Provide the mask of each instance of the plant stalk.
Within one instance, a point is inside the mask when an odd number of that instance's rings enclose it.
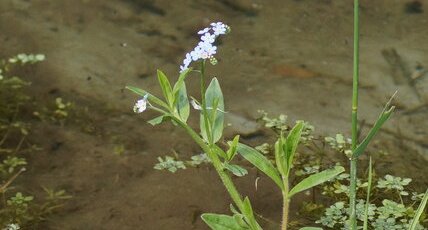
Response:
[[[288,180],[284,180],[284,189],[282,193],[283,195],[283,204],[282,217],[281,230],[287,230],[288,224],[289,208],[290,200],[288,196],[289,189]]]
[[[359,0],[354,0],[354,35],[353,58],[353,85],[352,108],[352,143],[351,148],[353,153],[357,147],[358,143],[358,121],[357,117],[358,109],[358,94],[359,72]],[[350,163],[350,194],[349,192],[350,200],[349,206],[350,208],[350,213],[349,222],[351,230],[356,230],[357,225],[356,216],[356,193],[357,171],[357,157],[351,156]]]
[[[224,170],[221,162],[218,156],[204,141],[193,129],[176,117],[172,117],[173,120],[183,128],[186,130],[186,131],[192,138],[202,149],[208,156],[212,161],[212,163],[215,169],[223,183],[227,191],[235,204],[241,212],[244,208],[243,200],[240,194],[237,190],[230,177]]]
[[[188,125],[179,118],[171,115],[171,114],[155,107],[150,108],[160,113],[169,117],[187,132],[191,137],[202,149],[208,156],[212,161],[214,167],[218,173],[220,177],[231,197],[233,201],[237,206],[240,211],[244,206],[243,200],[233,183],[231,179],[227,173],[223,169],[222,164],[217,154],[214,151],[216,150],[211,149],[203,139]]]

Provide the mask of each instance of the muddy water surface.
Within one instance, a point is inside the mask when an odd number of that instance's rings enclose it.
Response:
[[[208,68],[209,75],[219,77],[226,98],[227,110],[240,117],[251,120],[256,119],[258,108],[276,115],[280,113],[288,114],[290,120],[303,119],[315,125],[318,134],[333,135],[339,132],[349,135],[352,62],[352,3],[348,1],[269,0],[265,1],[139,0],[63,0],[59,1],[27,0],[2,0],[0,4],[0,25],[1,57],[23,52],[45,53],[48,59],[36,67],[28,79],[33,82],[32,93],[38,101],[50,101],[59,96],[71,101],[80,109],[80,122],[72,121],[63,126],[41,123],[33,124],[39,135],[34,138],[45,150],[31,157],[30,168],[22,181],[36,188],[41,185],[65,189],[75,197],[62,210],[47,221],[41,229],[207,229],[198,216],[204,212],[228,212],[229,199],[214,171],[208,167],[180,171],[173,175],[151,169],[158,155],[170,155],[176,150],[184,159],[201,151],[183,132],[170,125],[164,125],[154,128],[144,122],[155,114],[149,112],[139,115],[133,114],[131,109],[136,97],[123,89],[125,85],[140,86],[156,94],[160,92],[155,74],[158,67],[171,76],[176,76],[184,54],[197,43],[195,32],[214,21],[223,21],[232,27],[232,33],[221,39],[217,66]],[[365,1],[361,2],[361,68],[360,119],[366,132],[391,94],[398,88],[397,111],[376,140],[375,146],[386,150],[391,154],[379,164],[382,172],[413,178],[421,192],[428,182],[424,176],[428,171],[425,166],[428,158],[428,76],[423,76],[428,64],[428,5],[425,1],[418,10],[406,10],[406,0]],[[281,198],[274,185],[262,179],[256,192],[254,187],[255,169],[250,170],[250,175],[236,181],[240,189],[252,199],[256,210],[264,216],[279,222]],[[197,76],[192,76],[187,84],[191,95],[198,95]],[[118,144],[125,147],[124,153],[119,156],[113,153]],[[420,70],[422,76],[412,82],[408,77],[417,75]],[[262,136],[254,142],[269,138]],[[296,203],[292,210],[299,209]],[[37,188],[29,191],[37,193]]]

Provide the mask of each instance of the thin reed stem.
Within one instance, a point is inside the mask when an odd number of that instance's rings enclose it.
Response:
[[[358,107],[358,93],[359,71],[359,0],[354,0],[354,36],[353,59],[353,85],[352,108],[352,144],[351,146],[353,153],[356,148],[358,144],[358,121],[357,117]],[[352,156],[350,160],[350,194],[349,192],[350,200],[350,213],[349,222],[351,230],[356,230],[357,226],[356,215],[356,194],[357,172],[357,157]]]

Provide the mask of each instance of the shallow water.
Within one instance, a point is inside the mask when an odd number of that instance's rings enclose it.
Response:
[[[154,116],[151,112],[140,115],[133,114],[131,109],[136,97],[123,89],[125,85],[134,85],[160,93],[155,76],[158,67],[170,76],[176,76],[183,57],[197,42],[196,31],[214,21],[223,21],[232,27],[232,33],[221,39],[217,65],[208,67],[209,75],[219,77],[224,92],[228,111],[246,119],[253,120],[258,116],[257,110],[262,109],[272,114],[286,113],[290,120],[302,119],[313,123],[319,135],[350,134],[350,109],[352,65],[352,4],[348,1],[294,1],[290,0],[244,1],[223,0],[219,1],[184,0],[180,1],[96,0],[56,1],[26,0],[2,0],[0,4],[0,40],[2,44],[2,58],[21,52],[45,53],[48,60],[31,69],[28,79],[33,82],[32,93],[38,100],[51,100],[59,96],[72,101],[80,108],[87,108],[84,122],[70,122],[62,127],[44,123],[34,123],[39,134],[35,139],[45,150],[31,158],[31,168],[21,181],[29,184],[66,188],[75,198],[46,224],[45,229],[207,229],[198,217],[202,212],[228,212],[228,198],[214,171],[206,167],[182,171],[173,175],[151,169],[158,155],[171,155],[173,149],[185,157],[201,152],[181,131],[168,124],[154,128],[144,122]],[[428,3],[422,1],[421,12],[407,12],[405,5],[408,1],[361,1],[361,70],[360,119],[365,125],[362,132],[366,133],[390,95],[399,90],[396,101],[397,111],[376,140],[375,147],[383,148],[390,152],[389,158],[379,163],[383,172],[413,178],[421,189],[428,183],[424,175],[428,172],[425,166],[428,157],[428,77],[427,73],[411,83],[381,55],[383,50],[395,49],[409,73],[416,74],[417,67],[428,68]],[[280,210],[280,198],[271,183],[262,180],[257,192],[252,183],[257,176],[254,169],[247,178],[237,180],[239,187],[255,201],[255,208],[265,216],[278,221]],[[188,88],[190,95],[197,95],[199,83],[189,78]],[[112,151],[116,145],[125,145],[125,153],[119,157]],[[51,148],[56,143],[61,143],[60,148]]]

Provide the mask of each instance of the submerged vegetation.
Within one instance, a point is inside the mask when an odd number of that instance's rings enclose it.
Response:
[[[60,207],[64,200],[71,198],[64,190],[54,190],[47,188],[43,188],[46,193],[44,199],[37,199],[32,195],[22,191],[20,186],[14,186],[15,180],[25,172],[28,164],[26,156],[30,153],[42,150],[37,146],[28,141],[32,134],[31,126],[29,120],[22,111],[31,110],[33,102],[30,99],[25,90],[31,83],[14,74],[22,65],[33,64],[44,61],[45,56],[41,54],[19,54],[8,59],[0,61],[0,162],[0,175],[1,183],[0,192],[2,197],[0,215],[0,228],[10,230],[24,228],[35,225],[44,219],[56,209]]]

